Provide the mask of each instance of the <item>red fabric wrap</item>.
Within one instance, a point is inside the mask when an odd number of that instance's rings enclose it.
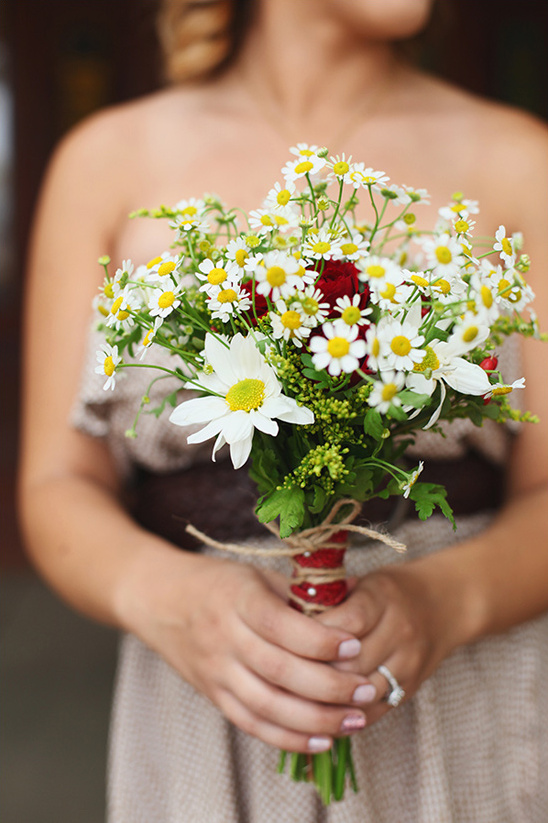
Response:
[[[305,580],[291,586],[291,592],[302,601],[318,604],[327,608],[335,606],[344,601],[348,592],[346,580],[342,579],[324,583],[310,583]],[[346,546],[342,548],[322,548],[309,553],[296,555],[294,559],[297,564],[304,568],[317,569],[340,569],[343,565]],[[330,537],[329,542],[346,544],[347,536],[347,530],[341,530]],[[292,603],[297,610],[302,610],[301,606],[297,603]]]

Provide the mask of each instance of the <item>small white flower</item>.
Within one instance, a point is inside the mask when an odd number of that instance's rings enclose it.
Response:
[[[114,389],[116,377],[116,368],[122,359],[118,352],[118,347],[104,343],[96,353],[97,360],[99,364],[95,369],[96,374],[106,375],[107,379],[103,387],[104,390]]]
[[[174,273],[179,262],[178,257],[173,255],[168,252],[165,252],[151,260],[146,265],[146,282],[159,283],[163,281],[168,282],[164,279]]]
[[[380,380],[374,381],[372,391],[368,398],[368,404],[382,414],[388,412],[391,406],[397,407],[401,407],[401,401],[397,393],[403,388],[405,377],[402,373],[397,373],[391,370],[380,372]]]
[[[398,195],[394,201],[395,204],[408,206],[411,203],[419,203],[428,205],[430,202],[430,195],[426,189],[416,189],[404,184],[400,187],[393,185],[385,187],[393,191]]]
[[[302,340],[306,339],[311,333],[311,329],[307,324],[300,305],[296,302],[292,302],[289,308],[283,299],[276,302],[276,312],[271,312],[270,317],[274,339],[281,339],[290,340],[298,347],[302,347]]]
[[[227,260],[235,262],[240,269],[247,271],[251,271],[256,264],[258,258],[262,257],[262,254],[253,256],[246,241],[245,237],[238,237],[238,238],[230,240],[226,247],[225,252]]]
[[[370,167],[366,167],[363,162],[352,164],[349,172],[345,181],[353,185],[355,189],[362,188],[373,188],[380,189],[391,179],[382,171],[376,171]]]
[[[276,182],[273,188],[268,193],[264,205],[265,209],[270,212],[280,212],[285,215],[285,211],[289,208],[292,212],[292,207],[289,205],[292,197],[295,195],[296,189],[295,184],[289,181],[285,181],[285,185]]]
[[[255,268],[254,273],[257,293],[268,296],[273,300],[287,297],[303,284],[300,272],[301,266],[293,256],[280,251],[272,251],[267,253]]]
[[[142,360],[145,356],[148,350],[151,346],[154,341],[154,337],[156,332],[156,328],[150,328],[147,332],[141,342],[142,348],[141,354],[139,359]]]
[[[300,143],[295,147],[290,148],[290,152],[298,156],[295,161],[290,161],[282,168],[282,173],[286,181],[292,183],[296,180],[305,177],[306,175],[315,176],[326,165],[326,159],[318,157],[317,152],[320,147],[314,146],[309,146],[304,143]]]
[[[331,157],[327,165],[332,171],[329,175],[329,178],[334,179],[341,180],[346,183],[350,183],[349,176],[351,169],[350,165],[352,156],[346,157],[343,152],[342,156],[337,155]]]
[[[275,231],[284,231],[292,229],[298,225],[299,217],[294,210],[287,210],[284,214],[279,213],[274,210],[259,209],[249,212],[249,221],[250,227],[260,235]]]
[[[132,314],[140,308],[139,301],[127,285],[126,287],[113,302],[110,308],[106,323],[107,326],[114,328],[118,330],[127,328],[134,325],[134,318]]]
[[[424,357],[424,353],[420,348],[424,341],[424,336],[418,333],[418,328],[407,320],[402,322],[396,320],[388,319],[384,322],[381,321],[377,327],[377,333],[381,346],[381,352],[390,367],[399,371],[411,371],[416,363],[420,363]]]
[[[359,325],[363,325],[367,322],[367,318],[372,312],[372,307],[360,308],[361,294],[356,294],[351,298],[347,295],[337,298],[336,303],[336,307],[340,313],[340,317],[348,326]]]
[[[366,352],[366,345],[364,340],[356,339],[359,331],[357,326],[349,326],[343,321],[339,319],[332,323],[325,323],[321,329],[325,337],[317,335],[310,340],[310,350],[314,353],[312,358],[315,368],[319,370],[327,368],[330,375],[337,376],[342,372],[351,373],[357,369]]]
[[[436,237],[422,239],[421,244],[424,252],[426,256],[427,264],[425,268],[431,269],[435,275],[449,279],[457,277],[465,262],[462,252],[462,248],[459,242],[456,238],[451,237],[447,232]]]
[[[491,384],[488,391],[486,392],[485,397],[488,398],[495,396],[502,396],[510,393],[516,389],[525,389],[525,378],[519,378],[511,384],[505,384],[501,383]]]
[[[251,306],[251,301],[247,292],[240,288],[238,284],[235,283],[227,285],[225,289],[219,289],[215,294],[210,296],[208,304],[212,319],[219,319],[223,322],[228,322],[230,317],[241,313],[248,310]]]
[[[471,215],[479,213],[478,201],[462,198],[459,195],[459,199],[457,199],[447,206],[443,207],[438,210],[438,214],[445,220],[451,222],[457,217],[465,220]]]
[[[514,245],[514,241],[512,237],[507,237],[505,226],[501,224],[495,234],[496,241],[492,250],[500,252],[500,257],[510,268],[514,265],[516,258],[516,251]]]
[[[525,307],[535,298],[535,294],[531,288],[520,273],[512,269],[504,271],[500,270],[493,274],[491,279],[495,290],[494,293],[495,300],[504,310],[512,312],[522,312]]]
[[[299,302],[303,315],[305,324],[311,328],[313,328],[323,323],[329,314],[331,309],[330,303],[324,301],[324,297],[323,293],[312,285],[308,285],[304,290],[296,293],[292,302]]]
[[[188,437],[188,443],[201,443],[213,437],[217,437],[212,454],[213,461],[217,452],[225,443],[229,443],[232,462],[236,469],[244,465],[250,454],[255,427],[271,436],[276,436],[279,428],[274,419],[305,426],[314,422],[314,415],[308,408],[298,406],[295,400],[282,394],[282,387],[272,367],[268,365],[258,349],[252,336],[235,335],[228,344],[208,333],[205,339],[204,349],[208,370],[197,377],[198,387],[210,395],[185,401],[174,409],[169,420],[177,425],[207,424],[204,428]],[[190,382],[187,387],[196,389],[196,383]]]
[[[180,213],[169,224],[171,228],[184,232],[195,230],[202,232],[207,232],[211,230],[208,223],[202,220],[199,214]]]
[[[350,235],[347,233],[339,238],[339,245],[334,251],[333,255],[334,259],[342,259],[356,261],[366,256],[370,245],[369,240],[365,239],[360,231],[354,230]]]
[[[420,460],[417,469],[412,472],[406,483],[402,483],[401,490],[404,492],[403,497],[408,498],[412,487],[416,482],[418,478],[422,472],[424,467],[424,462]]]
[[[304,243],[302,251],[303,256],[310,259],[329,259],[333,257],[340,256],[340,249],[341,245],[339,240],[329,229],[324,227],[318,231],[313,231],[309,232]]]
[[[234,287],[241,279],[243,271],[236,262],[232,261],[226,263],[221,259],[214,262],[208,258],[199,264],[199,271],[195,273],[198,280],[202,281],[203,285],[200,286],[199,291],[205,291],[211,297],[215,296],[218,292],[230,286]]]
[[[156,317],[165,318],[181,304],[181,300],[178,297],[178,292],[170,289],[154,288],[151,293],[148,305],[151,317]]]

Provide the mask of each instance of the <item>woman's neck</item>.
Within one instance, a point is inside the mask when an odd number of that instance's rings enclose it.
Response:
[[[336,139],[348,126],[351,130],[383,104],[383,99],[396,74],[398,63],[392,44],[367,40],[363,33],[356,33],[338,20],[333,12],[321,14],[320,4],[314,5],[305,0],[267,0],[258,3],[252,28],[234,67],[227,75],[227,81],[240,84],[263,118],[283,136],[293,141],[297,139],[320,140]]]

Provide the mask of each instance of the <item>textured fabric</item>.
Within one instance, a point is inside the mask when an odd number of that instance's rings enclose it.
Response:
[[[352,738],[359,790],[356,796],[348,789],[345,800],[323,809],[313,788],[276,774],[277,751],[234,728],[211,703],[187,684],[162,660],[131,635],[122,640],[111,736],[109,791],[109,823],[342,823],[545,823],[548,819],[548,695],[548,619],[548,615],[499,636],[456,650],[410,700]],[[89,377],[75,409],[73,422],[85,431],[108,439],[124,472],[136,464],[158,471],[171,471],[209,457],[210,447],[186,447],[186,433],[162,420],[148,419],[136,440],[124,440],[121,435],[131,424],[140,395],[147,388],[139,370],[112,395],[101,390],[101,378]],[[460,518],[456,535],[444,519],[436,515],[426,523],[407,521],[393,534],[409,546],[405,558],[379,543],[354,543],[348,554],[348,573],[355,574],[436,551],[483,531],[494,515],[491,511]],[[508,427],[488,425],[478,430],[466,420],[447,426],[447,439],[422,432],[413,451],[418,458],[460,459],[473,447],[502,468],[511,440]],[[520,375],[511,345],[505,353],[505,375],[510,381]],[[283,560],[253,560],[281,568]]]

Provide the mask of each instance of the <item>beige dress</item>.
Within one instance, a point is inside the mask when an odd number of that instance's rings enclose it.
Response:
[[[221,713],[133,635],[122,639],[112,723],[109,778],[109,823],[118,823],[380,823],[548,823],[548,615],[506,633],[457,650],[420,689],[413,698],[352,738],[359,792],[323,809],[313,788],[276,774],[278,751],[234,728]],[[137,463],[158,472],[171,471],[208,458],[212,444],[187,447],[186,432],[162,419],[144,418],[136,440],[123,439],[148,380],[143,370],[136,370],[111,393],[102,391],[102,378],[93,375],[94,343],[84,386],[75,410],[75,423],[81,430],[108,439],[124,473]],[[502,468],[512,435],[507,428],[492,424],[479,430],[466,421],[458,421],[447,428],[447,439],[424,433],[414,450],[422,459],[461,458],[472,445]],[[481,532],[490,522],[494,513],[486,511],[459,518],[456,535],[442,516],[434,516],[427,522],[407,521],[393,533],[408,546],[408,559],[438,550]],[[354,544],[348,555],[348,573],[363,574],[377,566],[406,560],[380,543]],[[504,374],[511,379],[517,376],[511,350]]]

